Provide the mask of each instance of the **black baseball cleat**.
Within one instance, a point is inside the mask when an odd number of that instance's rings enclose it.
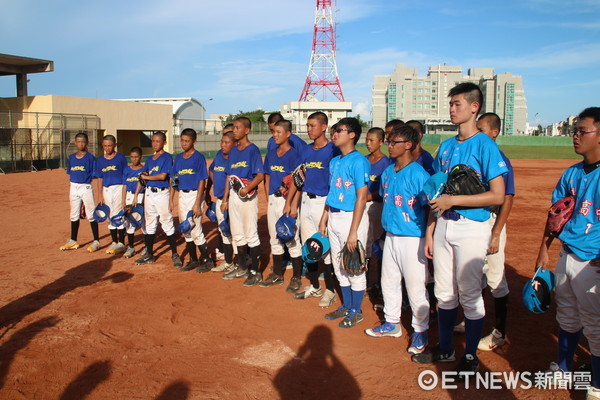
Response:
[[[414,354],[411,358],[412,361],[418,364],[431,364],[435,362],[455,362],[455,351],[445,352],[440,349],[439,343],[433,347],[419,354]]]
[[[214,262],[211,258],[203,260],[201,263],[199,263],[196,269],[197,274],[198,273],[204,273],[210,271],[214,266]]]
[[[154,256],[148,253],[146,253],[144,254],[133,263],[136,265],[141,265],[153,263],[155,262],[155,260]]]
[[[183,263],[180,257],[177,253],[173,253],[172,255],[172,259],[173,265],[175,268],[181,268],[183,265]]]
[[[180,271],[185,272],[190,271],[195,269],[199,266],[199,262],[196,260],[190,260],[185,266],[180,269]]]

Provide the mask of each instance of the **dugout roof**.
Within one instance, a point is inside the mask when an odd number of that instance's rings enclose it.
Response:
[[[17,96],[27,96],[27,74],[34,73],[50,72],[54,71],[54,62],[49,60],[44,60],[18,56],[5,54],[0,54],[0,76],[15,75],[16,77],[17,91]]]

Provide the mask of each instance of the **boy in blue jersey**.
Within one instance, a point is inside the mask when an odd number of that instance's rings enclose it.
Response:
[[[295,218],[299,215],[300,225],[300,235],[303,244],[313,235],[319,231],[319,226],[325,205],[326,197],[329,191],[329,167],[331,159],[339,154],[339,149],[331,142],[326,137],[328,118],[322,111],[310,114],[307,120],[307,128],[309,139],[314,140],[312,144],[305,146],[301,153],[301,162],[306,168],[304,185],[300,196],[296,196],[297,189],[295,185],[291,186],[284,213]],[[324,270],[324,277],[326,289],[323,293],[319,280],[319,263],[307,263],[307,274],[310,284],[301,291],[296,293],[301,285],[300,279],[292,278],[287,289],[288,293],[294,293],[295,298],[302,299],[322,296],[318,306],[326,308],[334,303],[336,297],[335,290],[336,281],[330,253],[323,258]]]
[[[106,251],[107,254],[119,254],[125,252],[125,227],[124,222],[115,227],[111,218],[123,210],[123,205],[124,171],[127,166],[127,162],[124,155],[115,151],[116,147],[116,138],[112,135],[106,135],[103,139],[102,144],[105,154],[97,158],[96,165],[96,171],[95,175],[98,179],[98,189],[99,203],[105,204],[109,207],[110,213],[109,218],[107,219],[109,231],[112,239],[112,243]]]
[[[126,210],[134,206],[133,199],[139,180],[139,176],[142,172],[144,166],[141,164],[142,154],[142,149],[136,146],[130,149],[130,157],[131,165],[126,166],[124,173],[124,185],[125,197],[124,202]],[[129,219],[126,219],[126,230],[128,243],[128,247],[124,254],[124,258],[130,258],[135,255],[134,238],[136,227],[129,223]],[[142,232],[145,233],[145,225],[142,221]],[[144,193],[143,187],[141,193]]]
[[[139,178],[147,182],[144,197],[144,218],[146,226],[146,232],[144,236],[145,244],[145,252],[135,261],[136,265],[152,264],[155,260],[153,249],[159,219],[162,228],[166,235],[172,254],[173,265],[177,268],[182,268],[182,261],[177,252],[177,247],[170,201],[170,176],[172,172],[173,160],[171,154],[165,151],[166,137],[165,132],[157,131],[152,136],[152,147],[155,152],[153,156],[147,159]],[[133,203],[137,204],[138,195],[143,187],[139,182],[134,195]]]
[[[381,176],[380,194],[383,199],[383,209],[382,222],[386,235],[383,254],[381,286],[383,294],[385,322],[380,326],[365,330],[366,334],[373,337],[381,337],[385,336],[400,337],[402,333],[400,322],[403,296],[402,281],[406,282],[406,287],[412,311],[412,326],[414,330],[408,351],[411,355],[423,352],[428,343],[429,313],[429,304],[426,286],[428,275],[427,259],[424,252],[424,241],[428,212],[427,204],[421,204],[416,199],[430,176],[421,165],[413,161],[412,151],[419,141],[419,133],[407,124],[391,131],[387,139],[390,156],[396,160],[395,164],[388,166]]]
[[[306,142],[296,135],[291,133],[288,141],[291,147],[296,149],[300,154],[306,144]],[[272,135],[276,123],[279,121],[284,120],[283,116],[279,113],[271,113],[267,119],[267,124]],[[268,139],[267,148],[267,152],[277,149],[277,145],[273,137]]]
[[[229,124],[224,127],[220,144],[221,150],[219,150],[209,167],[209,180],[212,184],[213,194],[215,198],[216,206],[217,224],[220,225],[224,220],[224,215],[221,209],[222,202],[225,191],[227,187],[227,176],[226,171],[230,150],[238,144],[233,135],[233,124]],[[229,232],[222,232],[220,226],[218,227],[219,237],[219,242],[221,245],[224,258],[224,262],[217,266],[213,267],[211,271],[216,272],[229,272],[235,269],[234,258],[235,249]]]
[[[265,182],[265,190],[267,194],[268,209],[267,213],[271,250],[273,261],[273,272],[258,286],[267,287],[283,284],[283,270],[284,246],[288,249],[293,268],[293,277],[299,280],[302,272],[301,245],[299,235],[299,229],[295,227],[295,236],[284,244],[277,236],[276,223],[282,216],[286,201],[286,197],[280,190],[284,178],[292,173],[295,168],[300,164],[300,156],[297,150],[290,145],[289,140],[291,133],[291,122],[287,120],[279,120],[275,125],[272,132],[273,138],[278,147],[268,152],[264,160]]]
[[[260,242],[258,231],[258,197],[256,191],[251,195],[249,195],[264,179],[263,163],[260,151],[256,145],[250,142],[248,138],[251,128],[251,121],[245,117],[239,117],[234,120],[233,134],[238,143],[229,153],[227,168],[227,175],[250,181],[248,185],[243,188],[237,193],[230,186],[225,191],[221,207],[222,212],[229,210],[231,234],[238,253],[238,265],[236,269],[224,275],[222,279],[246,278],[243,284],[245,286],[254,286],[263,280],[259,270]],[[251,260],[251,267],[247,269],[246,265],[248,254]]]
[[[197,137],[196,131],[190,128],[186,128],[180,134],[180,142],[183,152],[177,155],[174,161],[172,175],[178,177],[177,189],[171,187],[171,210],[173,208],[175,193],[178,192],[178,210],[179,220],[183,221],[191,210],[193,214],[194,227],[184,235],[185,240],[190,260],[186,265],[182,267],[180,271],[190,271],[195,269],[198,273],[208,272],[215,265],[210,257],[202,227],[202,204],[205,186],[208,175],[205,157],[194,148]],[[196,245],[200,253],[200,262],[197,255]]]
[[[371,171],[369,177],[368,192],[365,213],[369,222],[369,229],[365,248],[366,254],[369,259],[369,271],[367,274],[367,286],[371,297],[377,298],[381,299],[381,260],[372,260],[372,246],[375,241],[379,240],[383,233],[382,222],[381,220],[383,207],[382,198],[379,193],[380,185],[380,178],[382,173],[390,164],[392,160],[380,151],[385,139],[385,133],[383,129],[375,127],[367,131],[366,140],[366,146],[369,153],[366,157],[369,161],[371,165]]]
[[[447,173],[457,164],[466,164],[475,170],[489,190],[480,194],[451,196],[444,194],[430,202],[431,210],[426,234],[425,253],[434,263],[435,292],[438,303],[438,314],[439,344],[420,354],[413,355],[412,360],[422,365],[438,361],[451,362],[456,359],[452,343],[453,331],[457,316],[459,300],[465,315],[465,352],[458,366],[458,379],[464,379],[462,372],[477,372],[480,363],[475,353],[482,335],[485,311],[481,290],[484,264],[491,237],[489,220],[491,216],[490,206],[503,204],[505,193],[503,176],[508,171],[495,142],[486,135],[477,131],[476,118],[483,104],[483,96],[478,86],[470,82],[459,84],[450,90],[450,119],[458,128],[458,135],[443,142],[440,146],[434,165],[435,171]]]
[[[415,120],[411,120],[405,123],[414,128],[418,132],[419,136],[419,142],[417,146],[412,150],[414,160],[426,170],[430,175],[434,175],[433,164],[434,160],[429,152],[422,148],[421,143],[423,137],[424,129],[423,124],[419,121]]]
[[[326,201],[326,205],[320,223],[320,231],[329,237],[334,269],[340,285],[343,304],[336,310],[325,315],[325,318],[332,320],[342,318],[339,327],[350,328],[363,320],[362,309],[362,302],[366,285],[366,272],[355,275],[349,273],[341,268],[338,256],[345,244],[350,251],[355,251],[359,241],[363,246],[367,239],[368,227],[368,219],[364,214],[368,191],[369,177],[371,166],[368,160],[354,148],[359,139],[362,130],[358,121],[354,118],[344,118],[339,121],[333,140],[342,154],[333,158],[330,164],[330,186]]]
[[[75,146],[78,151],[68,157],[66,172],[69,176],[70,184],[70,194],[69,192],[70,203],[71,238],[64,245],[60,247],[60,250],[73,250],[79,247],[77,239],[80,222],[82,206],[85,207],[85,215],[90,222],[94,240],[87,250],[90,252],[95,252],[100,248],[98,228],[98,224],[94,219],[93,212],[95,208],[94,197],[92,182],[94,176],[96,160],[87,150],[88,141],[88,137],[86,133],[80,132],[75,137]]]
[[[550,370],[554,372],[571,371],[573,359],[582,331],[588,340],[592,362],[592,382],[588,390],[587,399],[600,399],[600,227],[600,107],[590,107],[580,113],[573,131],[573,144],[575,153],[582,156],[583,160],[567,169],[561,177],[552,195],[552,203],[572,194],[576,200],[574,212],[558,236],[562,243],[562,250],[555,267],[557,319],[559,325],[557,362],[551,364]],[[535,264],[546,268],[549,262],[548,250],[553,240],[546,228]]]

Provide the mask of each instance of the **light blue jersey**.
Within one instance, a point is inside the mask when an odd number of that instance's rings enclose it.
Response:
[[[369,178],[371,166],[368,160],[358,151],[355,150],[346,155],[340,155],[333,158],[330,163],[329,168],[330,175],[329,186],[329,191],[326,200],[326,204],[331,207],[346,211],[353,211],[357,199],[355,191],[369,184]]]
[[[558,237],[567,247],[571,251],[580,258],[584,260],[591,260],[600,258],[600,167],[586,174],[583,169],[583,163],[581,162],[567,169],[561,177],[553,193],[552,198],[553,203],[571,194],[575,194],[576,200],[575,210],[572,217],[565,225]]]
[[[504,161],[501,156],[499,148],[493,140],[483,133],[477,133],[476,135],[462,142],[458,141],[456,136],[446,140],[441,144],[436,158],[434,162],[434,171],[448,173],[453,166],[460,164],[466,164],[475,170],[483,183],[487,186],[490,180],[504,174],[509,173]],[[475,208],[461,209],[455,211],[467,218],[476,221],[485,221],[490,218],[490,207],[479,207]]]
[[[381,181],[380,194],[383,199],[382,224],[384,230],[395,235],[415,237],[424,237],[425,235],[427,220],[427,207],[421,205],[417,198],[422,189],[425,182],[429,179],[430,175],[421,165],[416,162],[412,162],[397,172],[395,170],[395,165],[391,165],[385,169],[381,176]]]

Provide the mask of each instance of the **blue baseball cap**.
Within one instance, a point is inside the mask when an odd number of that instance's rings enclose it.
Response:
[[[295,235],[296,219],[288,215],[283,214],[275,224],[277,234],[277,238],[284,242],[284,243],[289,241],[294,238]]]
[[[440,196],[443,193],[448,177],[447,173],[439,172],[430,177],[424,184],[421,192],[419,193],[418,198],[419,203],[423,206],[428,204],[432,200]]]
[[[139,204],[137,204],[131,208],[127,215],[130,223],[136,228],[138,228],[142,226],[144,215],[144,209],[143,205]]]
[[[126,212],[123,210],[121,210],[121,211],[112,217],[110,218],[111,224],[118,227],[119,226],[123,225],[124,221],[125,223]]]
[[[544,313],[550,308],[551,302],[551,295],[555,285],[555,275],[548,269],[544,269],[540,266],[537,270],[532,279],[527,282],[524,287],[522,293],[523,301],[526,308],[532,312],[538,314]]]
[[[216,204],[215,202],[212,202],[206,211],[206,215],[212,223],[217,223]]]
[[[330,249],[330,242],[327,236],[323,235],[319,232],[317,232],[308,239],[306,241],[302,247],[302,258],[304,262],[311,263],[317,262],[323,258]]]
[[[178,229],[180,233],[185,234],[192,230],[195,226],[195,224],[193,216],[193,211],[190,210],[187,215],[185,220],[178,225]]]
[[[110,214],[110,210],[108,206],[103,203],[99,203],[101,204],[98,204],[94,211],[93,216],[94,214],[94,219],[99,222],[104,222],[108,218]]]
[[[227,237],[231,237],[231,234],[229,222],[229,215],[228,210],[225,210],[224,214],[223,215],[223,220],[219,225],[218,227],[222,234]]]

